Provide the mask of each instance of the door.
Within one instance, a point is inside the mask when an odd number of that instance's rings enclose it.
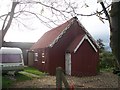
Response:
[[[65,58],[65,70],[67,75],[71,75],[71,54],[70,53],[66,53]]]
[[[30,51],[28,53],[28,66],[33,66],[34,62],[34,52]]]

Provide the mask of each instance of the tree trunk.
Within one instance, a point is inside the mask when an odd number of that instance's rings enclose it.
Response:
[[[11,8],[11,11],[7,15],[4,21],[3,26],[2,26],[2,32],[0,32],[1,36],[2,36],[2,43],[4,42],[4,37],[10,27],[11,24],[14,16],[14,11],[15,11],[16,6],[19,2],[14,2],[12,3],[12,8]],[[9,18],[8,23],[7,20]],[[5,25],[7,25],[5,26]],[[7,24],[6,24],[7,23]]]
[[[110,17],[111,21],[110,19],[111,23],[111,34],[110,41],[110,45],[112,49],[112,51],[115,56],[117,61],[118,67],[120,70],[120,1],[118,2],[113,2],[112,5],[110,13]]]

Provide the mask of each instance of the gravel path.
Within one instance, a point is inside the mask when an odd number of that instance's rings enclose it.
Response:
[[[79,88],[118,88],[119,84],[118,86],[118,76],[117,76],[110,72],[104,72],[106,73],[102,73],[96,76],[86,77],[80,77],[66,76],[68,81],[70,85],[74,85],[74,87]],[[13,88],[55,88],[56,86],[55,87],[56,81],[56,77],[54,76],[45,76],[41,78],[35,78],[32,80],[30,80],[28,81],[15,83],[12,87]]]

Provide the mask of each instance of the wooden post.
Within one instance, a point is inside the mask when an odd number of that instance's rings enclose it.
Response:
[[[62,90],[62,80],[65,87],[65,90],[70,90],[70,88],[69,83],[68,83],[66,78],[65,77],[65,76],[61,67],[57,67],[59,68],[56,68],[56,86],[57,90]]]
[[[64,73],[62,73],[62,78],[64,85],[67,90],[69,90],[70,87],[68,83],[66,78],[65,77]]]
[[[120,76],[118,76],[118,88],[120,88]]]
[[[62,69],[63,68],[59,67],[57,68],[56,69],[56,87],[58,90],[62,90]]]

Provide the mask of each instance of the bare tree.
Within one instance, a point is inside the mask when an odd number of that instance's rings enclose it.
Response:
[[[56,17],[58,21],[59,20],[61,19],[58,17],[62,17],[60,18],[65,19],[69,18],[65,15],[65,13],[69,13],[69,15],[71,11],[72,13],[71,9],[76,8],[71,5],[74,5],[69,2],[69,4],[64,0],[63,0],[66,6],[66,8],[62,9],[58,9],[59,6],[60,8],[60,4],[57,3],[56,0],[52,1],[54,2],[45,3],[44,1],[42,2],[38,0],[34,1],[35,0],[25,0],[27,1],[21,0],[22,1],[18,0],[20,1],[15,0],[17,1],[13,2],[12,3],[11,11],[6,14],[0,16],[1,20],[3,19],[4,20],[3,25],[1,30],[2,30],[0,34],[3,34],[1,35],[2,37],[2,42],[4,41],[4,37],[6,33],[9,29],[11,25],[13,20],[15,20],[22,24],[24,26],[28,28],[29,27],[25,25],[22,21],[23,20],[20,20],[22,16],[22,15],[27,16],[31,14],[32,15],[38,19],[40,21],[47,26],[51,28],[52,27],[48,24],[51,23],[56,24],[55,22],[57,21],[43,15],[42,13],[47,9],[51,12],[51,15]],[[32,7],[34,5],[38,5],[42,7],[40,11],[40,12],[39,14],[39,10],[38,8],[38,12],[33,12],[35,11],[27,10],[30,8],[26,6],[30,6]],[[21,6],[22,8],[23,9],[15,10],[17,6]],[[67,9],[71,8],[69,7],[73,7],[69,10],[67,10]]]
[[[50,24],[48,23],[54,23],[52,24],[57,25],[57,23],[55,22],[59,21],[66,20],[72,17],[77,16],[90,16],[97,15],[100,19],[100,20],[104,19],[101,17],[101,14],[103,14],[103,10],[94,12],[90,14],[85,14],[77,13],[78,5],[77,3],[73,2],[72,2],[69,0],[45,0],[41,1],[37,0],[36,1],[32,0],[25,0],[27,1],[21,0],[20,2],[20,0],[16,2],[12,2],[12,6],[11,11],[6,14],[0,16],[0,18],[7,17],[4,20],[4,22],[2,28],[3,33],[2,37],[2,41],[6,33],[10,27],[10,26],[12,22],[12,20],[16,20],[17,22],[22,24],[23,26],[27,27],[29,27],[25,25],[20,19],[22,16],[23,15],[29,16],[30,14],[37,18],[40,21],[47,26],[51,28]],[[40,11],[38,8],[38,12],[32,11],[30,9],[29,11],[27,6],[31,7],[35,5],[37,5],[41,6]],[[43,13],[46,11],[49,11],[53,18],[54,17],[55,19],[49,17],[44,15]],[[21,6],[22,8],[18,10],[15,11],[15,10],[17,6]],[[84,5],[81,6],[85,6],[88,7],[88,6],[85,2]],[[111,7],[110,6],[109,4],[108,7],[105,8]],[[59,3],[57,2],[60,1]]]

